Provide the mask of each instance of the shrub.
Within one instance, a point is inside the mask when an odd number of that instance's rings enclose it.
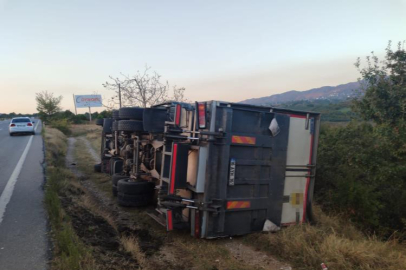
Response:
[[[320,134],[320,142],[318,152],[318,163],[316,180],[315,197],[325,210],[342,213],[348,218],[358,224],[367,231],[388,237],[395,231],[403,231],[406,218],[406,184],[404,180],[406,176],[405,150],[406,146],[398,128],[393,128],[389,126],[374,126],[368,123],[359,123],[353,122],[346,127],[339,128],[323,127]]]
[[[71,133],[70,126],[71,125],[68,119],[64,118],[60,119],[52,119],[49,123],[50,126],[59,130],[66,135],[68,135]]]

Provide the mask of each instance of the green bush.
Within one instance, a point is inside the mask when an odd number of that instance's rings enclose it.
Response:
[[[70,126],[71,125],[69,120],[65,118],[61,118],[63,119],[53,119],[48,123],[50,126],[59,130],[66,135],[68,135],[71,133]]]
[[[318,162],[315,195],[317,200],[325,210],[343,213],[346,217],[355,222],[371,233],[377,233],[384,236],[389,236],[395,231],[404,231],[406,216],[406,164],[405,159],[406,147],[405,140],[402,135],[406,129],[406,125],[402,125],[395,128],[383,125],[378,126],[367,123],[360,123],[352,122],[348,126],[339,128],[323,126],[321,130],[318,154]]]

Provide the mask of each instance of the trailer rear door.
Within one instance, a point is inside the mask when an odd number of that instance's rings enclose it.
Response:
[[[281,224],[287,154],[290,117],[286,115],[259,110],[254,107],[248,108],[233,107],[233,105],[210,105],[211,110],[210,131],[215,132],[222,129],[226,135],[222,140],[214,140],[209,143],[209,151],[207,163],[204,199],[206,203],[221,204],[220,212],[216,213],[206,211],[203,215],[201,236],[207,238],[231,235],[239,235],[262,230],[264,223],[267,219],[278,225]],[[275,119],[280,131],[277,135],[273,136],[269,128],[273,119]]]

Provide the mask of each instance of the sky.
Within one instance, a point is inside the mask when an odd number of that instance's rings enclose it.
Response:
[[[74,110],[72,94],[100,94],[106,99],[113,95],[101,85],[109,80],[109,76],[118,77],[121,73],[132,74],[148,65],[172,85],[186,88],[185,96],[189,100],[222,100],[234,102],[294,90],[301,91],[328,85],[332,86],[358,80],[359,74],[354,65],[357,57],[366,57],[372,50],[379,56],[383,55],[389,39],[395,42],[406,40],[406,0],[343,0],[339,1],[293,0],[289,1],[263,0],[207,0],[137,1],[73,0],[69,1],[55,0],[0,0],[0,93],[0,113],[18,112],[23,113],[36,113],[35,93],[46,90],[62,97],[62,109]]]

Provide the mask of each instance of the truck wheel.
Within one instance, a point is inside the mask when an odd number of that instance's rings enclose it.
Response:
[[[142,121],[134,120],[120,120],[118,123],[118,129],[119,131],[130,132],[140,132],[144,131],[143,127],[143,123]]]
[[[121,174],[116,174],[112,175],[112,184],[113,186],[117,186],[118,185],[118,181],[122,179],[129,179],[129,176],[128,176]]]
[[[130,181],[130,179],[120,179],[117,184],[118,192],[121,193],[128,195],[147,195],[151,197],[154,192],[155,184],[151,182],[145,181],[141,181],[133,182],[135,181]]]
[[[146,206],[150,204],[152,200],[153,196],[148,194],[136,195],[130,195],[118,192],[117,198],[119,206],[131,207],[135,207]]]
[[[101,126],[103,126],[104,119],[100,118],[99,118],[97,119],[96,120],[96,125]]]
[[[101,164],[95,164],[94,167],[94,171],[97,172],[101,172]]]
[[[114,121],[112,125],[112,132],[118,131],[118,121]]]
[[[112,174],[121,173],[123,170],[123,160],[121,159],[116,159],[113,163],[112,170]]]
[[[103,128],[103,132],[108,134],[112,133],[112,129],[113,119],[111,118],[104,118]]]
[[[125,108],[120,108],[119,113],[120,118],[123,119],[139,120],[143,120],[143,114],[144,110],[143,108],[135,107],[123,107]]]
[[[117,197],[117,186],[112,185],[112,192],[113,196]]]
[[[112,113],[112,118],[115,120],[119,120],[120,119],[119,115],[119,111],[117,110],[113,110]]]

